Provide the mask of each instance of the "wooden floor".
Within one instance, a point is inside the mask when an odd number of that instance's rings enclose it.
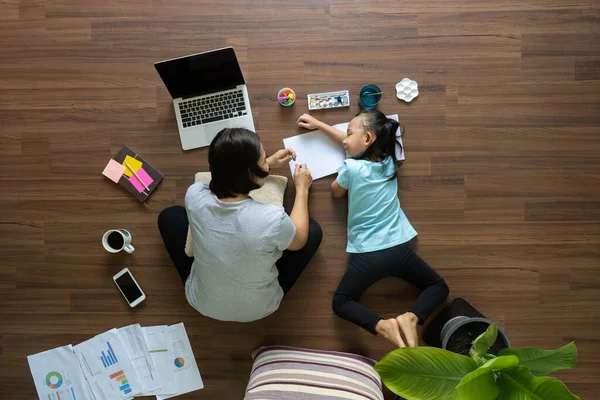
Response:
[[[346,265],[345,200],[333,201],[328,191],[330,177],[315,182],[310,197],[310,213],[323,225],[324,239],[317,256],[277,313],[260,322],[245,324],[216,322],[197,314],[186,302],[181,284],[164,248],[155,221],[162,208],[181,203],[196,171],[207,170],[207,149],[181,151],[170,97],[152,66],[156,61],[229,45],[234,47],[247,80],[255,124],[268,152],[282,147],[282,139],[301,132],[293,123],[307,109],[306,94],[348,88],[355,104],[361,85],[375,82],[385,91],[380,110],[398,114],[407,131],[405,141],[407,160],[399,175],[401,204],[418,233],[418,253],[447,279],[453,297],[463,296],[507,331],[515,347],[553,348],[575,339],[581,356],[575,370],[555,374],[583,399],[600,399],[597,381],[600,368],[600,0],[534,0],[518,1],[366,0],[223,1],[193,0],[0,0],[0,385],[3,399],[34,399],[35,391],[25,356],[69,343],[75,344],[110,328],[138,322],[145,325],[185,322],[206,387],[184,399],[241,399],[250,373],[250,352],[261,345],[274,344],[359,352],[378,359],[391,349],[387,343],[334,316],[329,302]],[[132,146],[166,175],[163,182],[145,207],[100,174],[107,161],[125,144]],[[418,292],[399,281],[389,280],[372,287],[363,300],[385,316],[405,312]],[[131,269],[148,296],[144,304],[131,311],[115,288],[111,276],[125,266]],[[124,227],[132,231],[135,254],[109,255],[99,242],[105,229]],[[420,96],[409,105],[396,99],[393,85],[406,76],[419,82]],[[280,108],[274,97],[284,85],[294,88],[300,98],[292,108]],[[328,123],[347,122],[359,109],[355,106],[319,114]],[[287,207],[293,196],[293,186],[288,187]]]

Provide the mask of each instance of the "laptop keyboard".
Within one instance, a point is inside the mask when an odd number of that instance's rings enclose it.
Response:
[[[179,103],[179,108],[184,128],[191,127],[198,125],[237,117],[247,115],[242,89],[233,91],[186,101]]]

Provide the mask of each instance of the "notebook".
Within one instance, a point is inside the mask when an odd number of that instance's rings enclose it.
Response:
[[[124,146],[113,159],[109,161],[102,174],[125,189],[141,202],[145,201],[161,182],[165,176],[147,162],[147,161],[128,146]]]

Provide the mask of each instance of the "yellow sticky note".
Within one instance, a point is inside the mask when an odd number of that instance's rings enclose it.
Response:
[[[127,164],[136,172],[143,166],[142,162],[128,155],[127,155],[122,165],[125,166],[125,171],[122,173],[130,178],[133,174],[133,173]]]

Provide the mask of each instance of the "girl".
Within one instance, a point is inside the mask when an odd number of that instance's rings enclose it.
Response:
[[[346,252],[350,253],[348,268],[342,279],[333,298],[333,310],[339,316],[360,326],[373,334],[380,334],[399,347],[414,347],[418,345],[417,324],[422,324],[435,309],[444,302],[450,292],[444,280],[423,260],[414,253],[409,243],[417,234],[402,211],[398,197],[396,146],[401,146],[395,139],[400,124],[376,110],[366,110],[358,114],[349,124],[346,134],[306,114],[300,116],[297,122],[300,127],[321,130],[343,145],[347,158],[338,170],[338,177],[330,184],[333,197],[341,197],[348,192],[348,239]],[[394,318],[384,319],[358,302],[363,293],[375,282],[387,276],[398,277],[416,286],[422,291],[414,305],[409,311]]]

